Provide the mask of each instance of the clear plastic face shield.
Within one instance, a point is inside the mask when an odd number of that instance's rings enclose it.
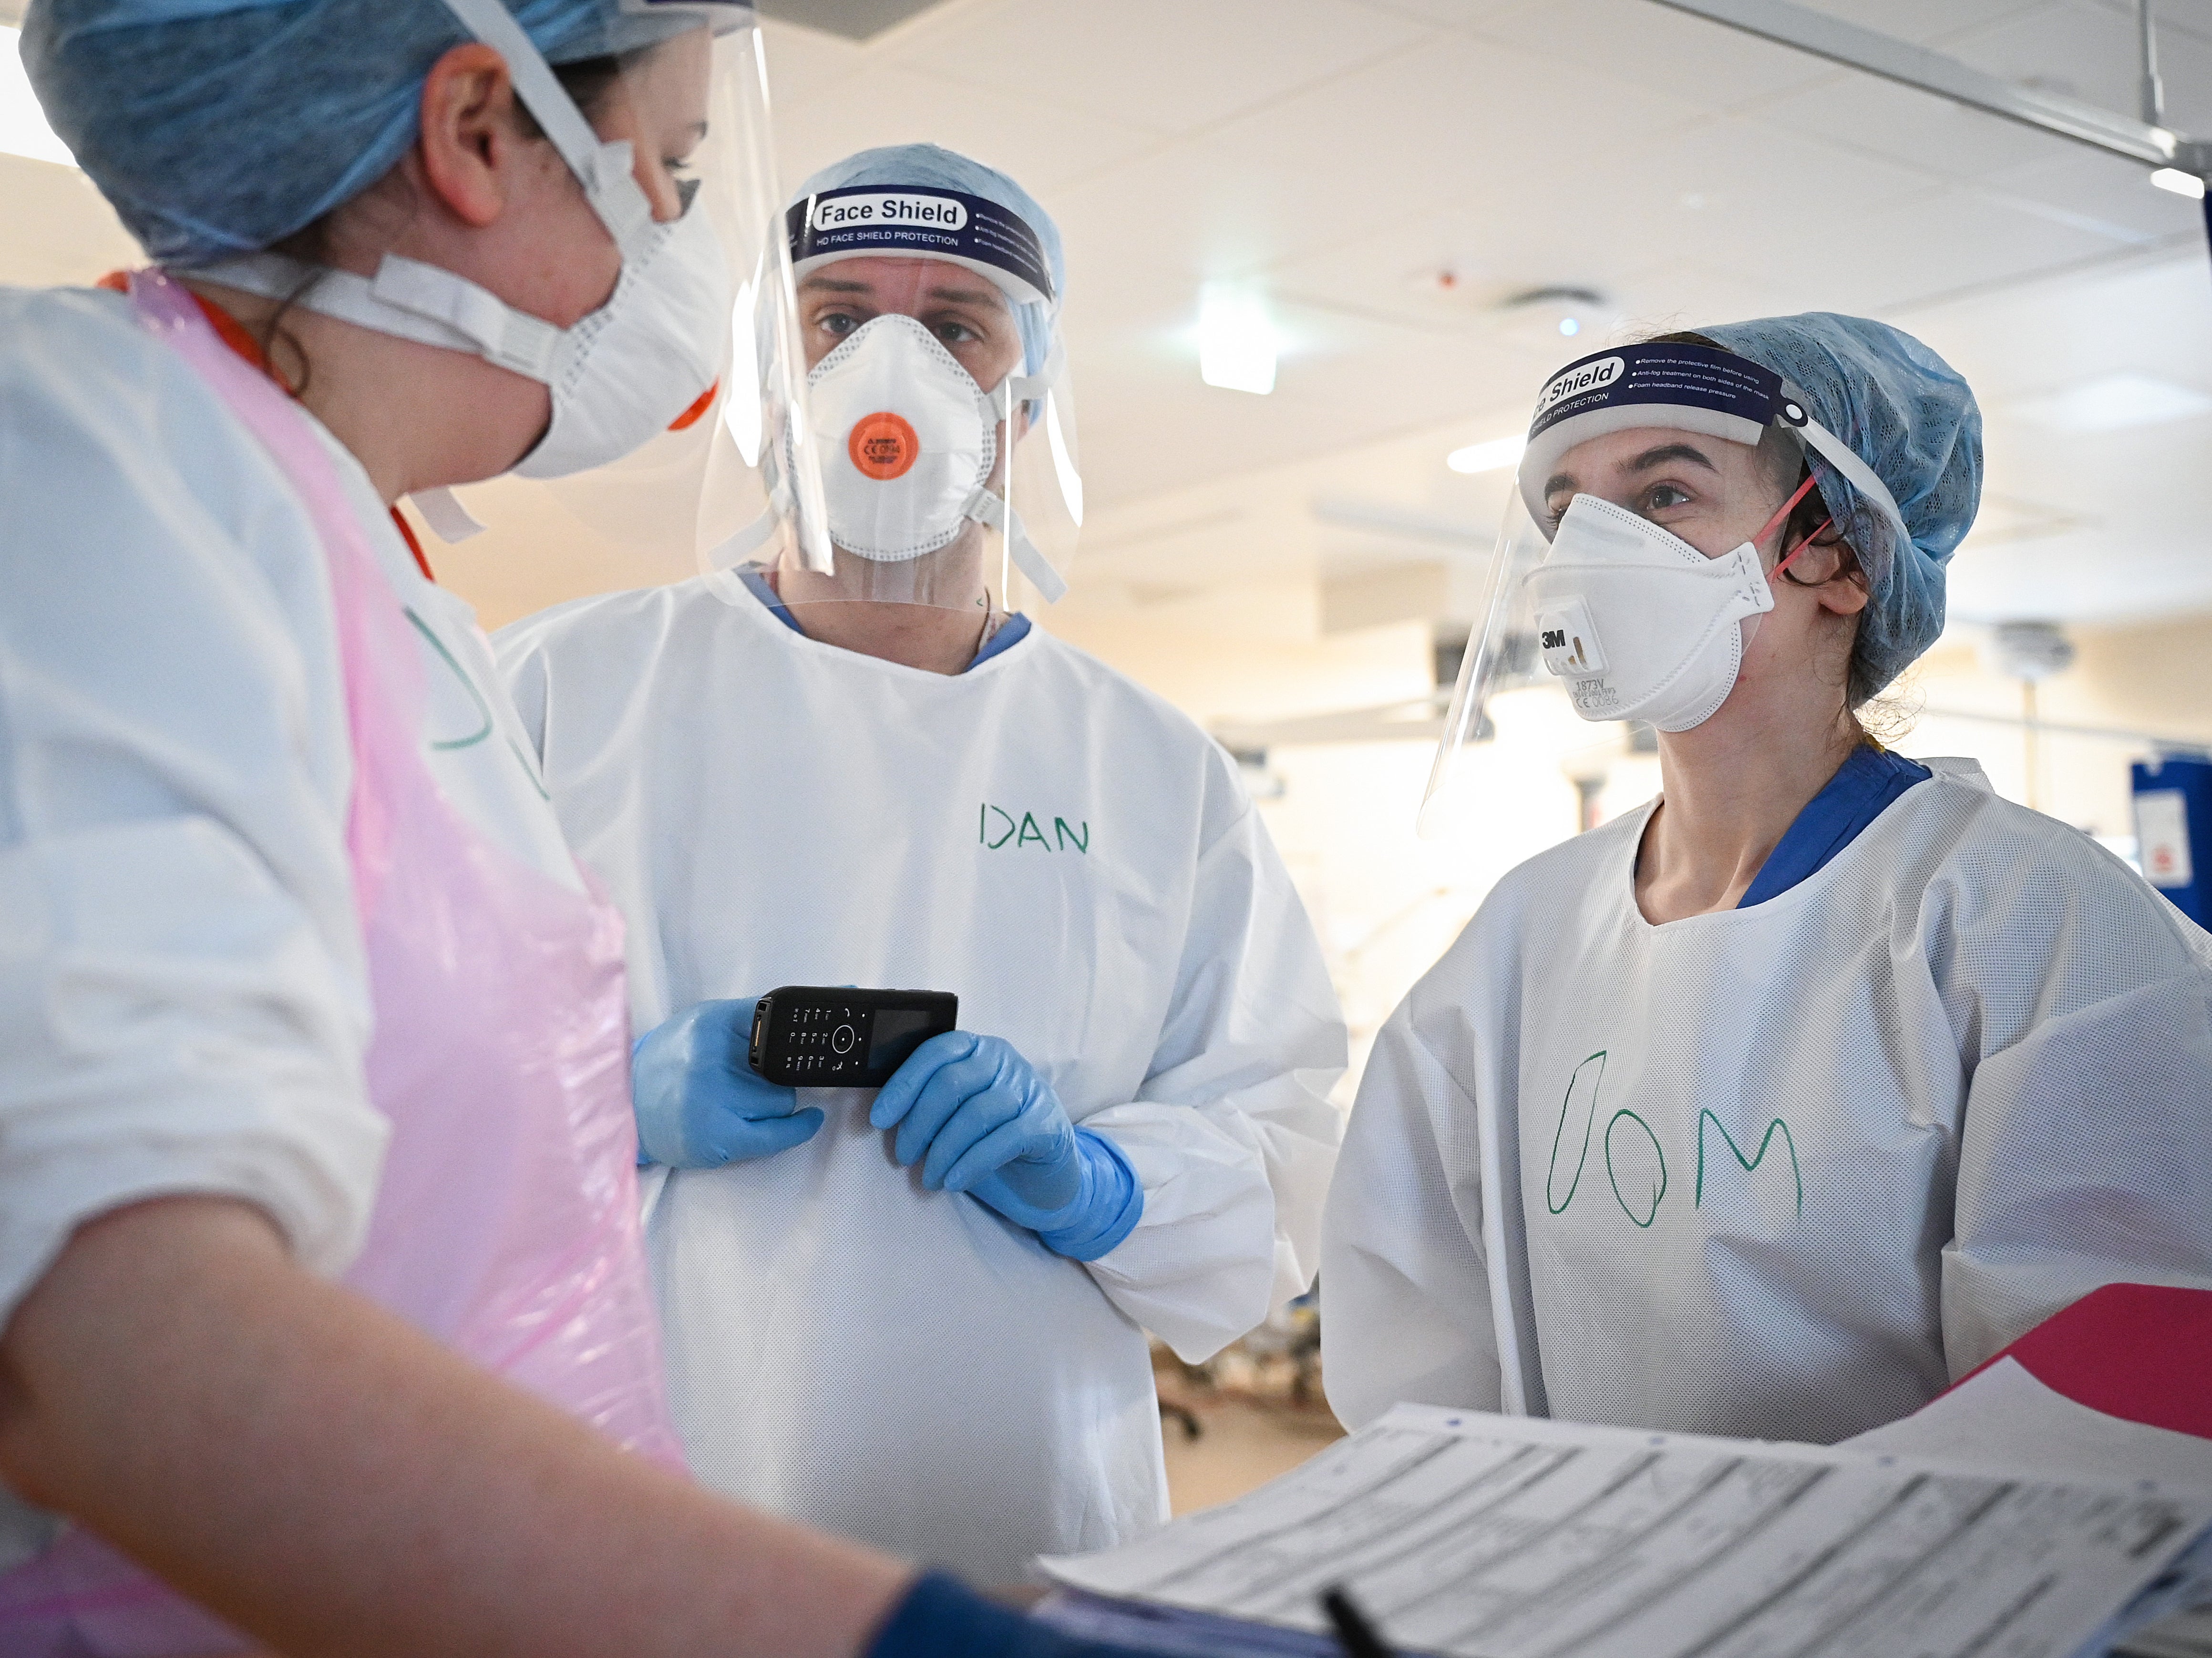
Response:
[[[791,327],[767,315],[756,320],[763,397],[755,438],[775,503],[770,518],[714,551],[708,574],[725,583],[750,577],[788,607],[837,603],[923,606],[989,618],[1015,608],[1025,586],[1049,603],[1060,597],[1083,508],[1073,409],[1060,342],[1053,277],[1032,228],[997,203],[941,188],[905,191],[865,185],[824,192],[793,205],[784,217],[791,276]]]
[[[643,443],[621,459],[551,489],[568,512],[617,544],[701,564],[769,510],[769,485],[762,474],[760,434],[764,409],[793,407],[804,391],[787,374],[793,327],[788,249],[776,229],[783,197],[775,159],[763,39],[749,6],[708,6],[716,16],[704,78],[685,81],[683,96],[705,95],[705,131],[677,172],[696,216],[720,252],[711,302],[704,294],[684,327],[701,351],[700,363],[685,373],[687,387],[713,354],[707,382]],[[695,29],[658,54],[667,67],[696,75],[702,37]],[[625,59],[625,79],[640,92],[651,93],[654,53],[639,58],[635,79]],[[801,495],[817,492],[810,465],[793,481]],[[651,0],[626,0],[641,11],[687,10]]]
[[[1816,453],[1897,520],[1887,489],[1859,459],[1811,417],[1802,398],[1770,371],[1724,350],[1692,344],[1654,343],[1620,347],[1568,365],[1541,392],[1421,811],[1421,834],[1443,838],[1507,805],[1485,792],[1485,745],[1527,705],[1564,703],[1584,722],[1646,722],[1666,732],[1688,730],[1712,717],[1734,688],[1747,647],[1774,602],[1772,586],[1825,526],[1793,529],[1795,512],[1813,489],[1808,452]]]
[[[495,516],[540,495],[625,544],[689,554],[742,523],[743,501],[717,499],[714,409],[733,382],[732,313],[738,273],[775,263],[775,240],[763,231],[778,201],[769,133],[765,74],[757,21],[750,7],[719,0],[620,0],[591,39],[568,42],[550,64],[499,0],[443,0],[462,27],[505,58],[516,97],[580,185],[603,236],[578,239],[572,256],[603,270],[609,288],[603,303],[566,328],[524,312],[454,272],[388,253],[373,275],[301,267],[274,252],[246,256],[198,272],[210,281],[276,295],[366,327],[482,357],[548,386],[550,423],[486,507]],[[432,529],[451,542],[482,528],[449,490],[413,497]]]

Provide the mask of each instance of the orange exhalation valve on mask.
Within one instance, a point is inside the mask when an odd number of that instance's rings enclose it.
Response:
[[[921,452],[920,439],[912,424],[896,413],[886,410],[869,414],[854,424],[848,441],[848,452],[855,469],[866,477],[886,482],[902,477],[912,468]]]
[[[704,416],[719,393],[720,383],[718,379],[690,406],[672,422],[667,429],[672,432],[681,432],[688,429]]]

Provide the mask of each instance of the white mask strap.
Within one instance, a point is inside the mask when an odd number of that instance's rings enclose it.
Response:
[[[449,488],[438,488],[414,492],[409,498],[421,513],[426,524],[446,544],[453,545],[483,532],[488,527],[475,519]]]
[[[963,508],[963,515],[1005,533],[1014,563],[1039,591],[1048,604],[1056,604],[1067,592],[1067,583],[1030,539],[1018,513],[1011,510],[999,495],[980,486]]]
[[[450,270],[386,253],[374,280],[337,268],[307,265],[279,254],[262,252],[198,268],[191,275],[419,343],[480,355],[498,365],[550,386],[556,378],[565,331],[514,309],[495,295]]]
[[[1066,355],[1064,344],[1055,328],[1052,347],[1046,361],[1036,374],[1009,376],[1003,384],[1005,392],[1014,402],[1026,402],[1043,398],[1056,384],[1065,367]]]

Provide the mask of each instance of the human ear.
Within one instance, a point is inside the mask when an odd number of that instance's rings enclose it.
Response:
[[[482,42],[468,42],[448,50],[431,69],[421,95],[420,165],[428,192],[466,226],[480,229],[495,222],[506,207],[509,185],[508,170],[524,139],[507,66],[496,51]]]
[[[1837,616],[1852,616],[1865,610],[1870,600],[1868,577],[1855,551],[1833,528],[1824,531],[1814,541],[1814,548],[1833,557],[1833,573],[1814,588],[1820,607]]]

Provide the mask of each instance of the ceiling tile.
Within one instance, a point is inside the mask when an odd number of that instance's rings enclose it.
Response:
[[[1677,263],[1708,270],[1759,270],[1775,244],[1820,245],[1837,219],[1925,193],[1936,181],[1915,170],[1742,122],[1714,120],[1644,148],[1632,167],[1578,167],[1571,183],[1545,173],[1490,180],[1490,192],[1460,207],[1401,216],[1384,229],[1342,240],[1336,246],[1273,266],[1267,276],[1276,290],[1369,309],[1435,326],[1476,316],[1510,293],[1544,285],[1587,286],[1623,299],[1623,274]],[[1425,277],[1449,264],[1460,281],[1448,297]]]
[[[2165,4],[2155,7],[2160,44],[2172,36],[2189,35],[2212,45],[2212,9],[2196,3]],[[2118,14],[2132,21],[2137,0],[2081,0],[2081,3],[2092,4],[2100,10]]]
[[[1066,181],[1084,177],[1156,147],[1159,140],[1146,132],[1008,90],[995,93],[965,88],[949,97],[941,81],[897,64],[863,68],[813,99],[780,99],[775,106],[779,165],[793,187],[812,172],[862,148],[912,142],[936,143],[1002,169],[1042,198]]]
[[[1539,53],[1664,89],[1719,112],[1731,111],[1751,99],[1807,85],[1844,72],[1826,60],[1647,0],[1543,0],[1479,26],[1480,33]]]
[[[820,99],[836,85],[875,60],[866,49],[854,43],[784,22],[763,19],[762,28],[772,106],[780,112],[787,103]]]
[[[1868,74],[1853,74],[1797,93],[1758,101],[1751,112],[1780,130],[1814,136],[1959,179],[1972,178],[2004,167],[2032,162],[2073,147],[2073,142]]]
[[[970,15],[973,21],[933,32],[926,41],[902,52],[903,60],[952,81],[1024,93],[1048,87],[1053,103],[1163,133],[1189,132],[1322,80],[1419,39],[1428,31],[1413,20],[1344,0],[1210,0],[1194,6],[1182,0],[1121,0],[1109,6],[1091,0],[1011,0]]]
[[[1471,410],[1521,404],[1534,395],[1547,366],[1501,353],[1491,340],[1470,335],[1446,337],[1356,319],[1293,316],[1294,349],[1282,360],[1274,393],[1262,398],[1206,386],[1198,380],[1194,351],[1163,334],[1144,349],[1078,360],[1086,492],[1104,505],[1135,500],[1161,489],[1322,455],[1411,426],[1463,417]]]
[[[1947,45],[1946,51],[1971,65],[2012,82],[2029,83],[2130,117],[2140,112],[2138,30],[2134,17],[2085,0],[2048,0],[2033,11],[1960,36]],[[2183,31],[2160,28],[2160,64],[2169,125],[2191,132],[2212,131],[2212,42]],[[2187,8],[2169,4],[2162,9],[2167,19],[2187,15]]]
[[[2200,238],[2204,233],[2203,215],[2198,203],[2149,185],[2148,168],[2141,163],[2096,152],[2084,146],[2069,145],[2048,158],[1985,174],[1980,185],[2021,203],[2034,202],[2117,239]]]
[[[1531,0],[1367,0],[1369,3],[1381,9],[1449,28],[1486,30],[1492,21],[1528,7]]]
[[[1291,168],[1253,161],[1208,139],[1173,143],[1087,178],[1057,194],[1053,206],[1074,264],[1080,252],[1101,283],[1119,282],[1127,273],[1143,282],[1160,270],[1175,271],[1189,286],[1202,277],[1227,276],[1263,264],[1340,230],[1328,216],[1336,204],[1316,190],[1313,180]]]
[[[1761,263],[1773,277],[1796,283],[1810,296],[1802,308],[1857,310],[1877,315],[1909,312],[1965,290],[2051,272],[2128,250],[2111,239],[2033,216],[1969,190],[1949,189],[1838,222],[1821,242],[1782,246],[1768,250]]]
[[[1618,283],[1618,300],[1625,320],[1618,331],[1621,337],[1634,338],[1665,332],[1695,330],[1716,323],[1793,313],[1809,308],[1805,292],[1772,276],[1758,259],[1739,258],[1718,265],[1680,260],[1630,271]]]
[[[1915,312],[1910,325],[1940,352],[1964,367],[1972,364],[1971,376],[1984,402],[1996,403],[2053,392],[2109,373],[2130,371],[2187,380],[2210,391],[2203,376],[2212,372],[2212,305],[2205,301],[2212,278],[2201,247],[2180,255],[2140,261],[2112,270],[2048,279]]]
[[[1225,125],[1210,137],[1254,162],[1295,170],[1308,181],[1316,202],[1328,204],[1340,233],[1401,215],[1478,201],[1499,185],[1538,173],[1560,180],[1569,201],[1584,157],[1621,157],[1705,118],[1698,106],[1683,99],[1498,44],[1468,38],[1445,37]]]
[[[1919,44],[1934,45],[1948,42],[1960,33],[2013,15],[2033,10],[2043,0],[1799,0],[1800,3],[1873,30]]]

